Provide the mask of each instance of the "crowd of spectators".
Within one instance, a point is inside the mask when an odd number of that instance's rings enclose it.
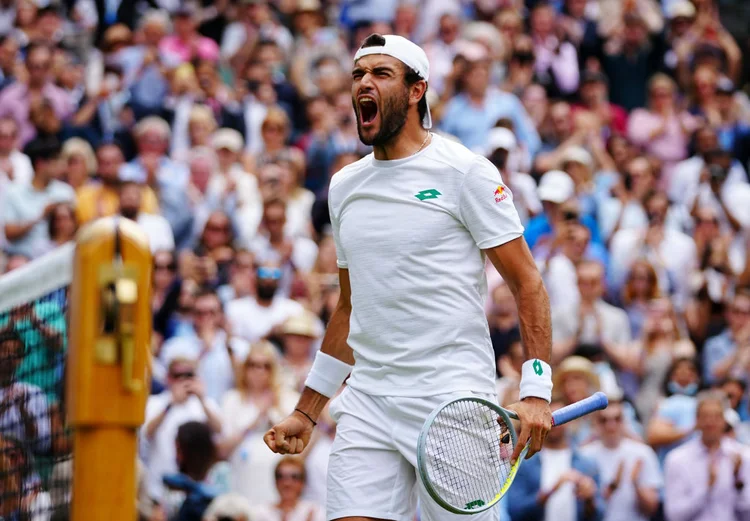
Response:
[[[358,139],[349,85],[352,55],[370,33],[403,34],[424,47],[431,65],[428,99],[437,131],[488,157],[502,175],[525,226],[525,237],[544,277],[552,308],[554,407],[561,407],[601,389],[610,397],[609,409],[550,432],[544,451],[524,465],[502,506],[501,521],[586,520],[744,521],[750,519],[750,185],[750,100],[743,89],[743,46],[721,24],[722,0],[221,0],[193,3],[175,0],[0,0],[0,272],[12,271],[70,241],[80,227],[100,217],[118,215],[138,222],[148,237],[153,255],[153,384],[139,446],[139,515],[145,520],[323,521],[327,457],[336,430],[325,412],[310,446],[300,458],[273,455],[262,442],[263,432],[292,411],[338,296],[338,272],[327,206],[327,182],[340,169],[370,152]],[[71,453],[56,390],[49,392],[24,367],[33,356],[58,371],[64,318],[51,300],[8,319],[26,331],[0,324],[0,467],[25,469],[0,475],[1,497],[0,519],[46,521],[60,515],[70,492],[52,490],[72,472],[70,459],[52,466],[50,457]],[[516,401],[523,353],[513,295],[489,264],[487,309],[501,405]]]

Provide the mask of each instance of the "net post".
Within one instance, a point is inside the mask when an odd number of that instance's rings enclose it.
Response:
[[[151,315],[150,302],[151,256],[146,236],[135,223],[126,219],[104,218],[85,226],[77,236],[70,296],[70,343],[66,382],[68,423],[73,432],[73,480],[70,518],[74,521],[106,519],[110,521],[131,521],[136,518],[136,481],[137,433],[144,420],[146,399],[149,393]]]

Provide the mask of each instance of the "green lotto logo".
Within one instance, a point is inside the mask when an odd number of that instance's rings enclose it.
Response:
[[[424,190],[419,192],[414,196],[421,201],[433,199],[437,199],[438,197],[442,195],[438,190],[433,188],[433,189]]]
[[[470,502],[465,505],[465,509],[470,510],[481,507],[485,505],[484,501],[480,499],[476,499],[476,500]]]
[[[536,375],[541,376],[543,373],[543,368],[540,361],[536,358],[532,365],[534,371]]]

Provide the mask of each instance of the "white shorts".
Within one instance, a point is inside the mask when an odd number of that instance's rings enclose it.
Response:
[[[467,393],[452,393],[420,398],[372,396],[347,386],[330,404],[330,415],[338,423],[329,461],[327,484],[327,520],[332,520],[344,517],[359,516],[397,521],[413,521],[419,500],[422,521],[468,521],[467,516],[454,514],[443,509],[429,496],[416,472],[417,446],[419,434],[426,418],[436,407],[449,398]],[[471,516],[471,521],[497,521],[499,517],[498,506]],[[497,404],[497,396],[474,393]]]

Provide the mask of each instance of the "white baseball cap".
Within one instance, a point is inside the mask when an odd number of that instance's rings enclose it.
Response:
[[[570,199],[575,194],[575,186],[571,177],[565,172],[558,170],[553,170],[545,173],[541,179],[537,191],[540,200],[560,204]]]
[[[572,162],[578,163],[583,165],[590,169],[593,167],[593,156],[585,149],[578,146],[574,146],[568,148],[563,154],[561,161],[561,164]]]
[[[228,128],[223,128],[215,131],[211,139],[211,145],[215,150],[226,149],[236,153],[240,151],[244,145],[244,141],[241,133],[236,130]]]
[[[359,48],[354,58],[355,63],[361,58],[368,55],[378,54],[387,55],[397,59],[416,72],[425,81],[429,81],[429,62],[426,54],[423,49],[416,44],[401,36],[395,35],[382,35],[386,43],[382,46],[376,46]],[[422,126],[426,129],[432,128],[432,121],[429,106],[427,103],[427,110],[422,122]]]
[[[686,0],[682,0],[672,4],[671,8],[667,12],[669,20],[673,20],[677,18],[694,18],[696,14],[696,10],[694,5],[690,1]]]
[[[509,129],[502,127],[497,127],[491,129],[488,135],[488,148],[487,146],[488,155],[499,149],[502,149],[511,152],[516,149],[517,143],[514,133]]]

